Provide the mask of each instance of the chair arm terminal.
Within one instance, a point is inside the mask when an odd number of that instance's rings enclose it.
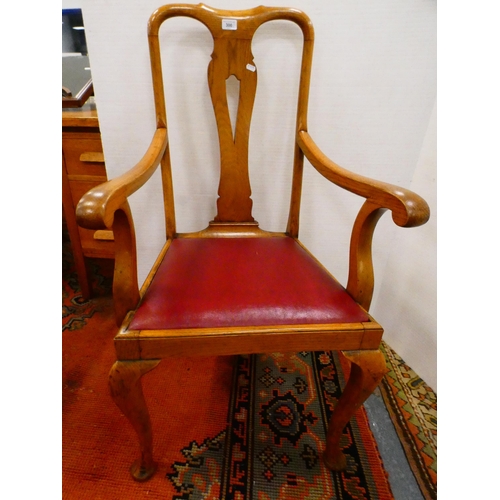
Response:
[[[162,159],[167,143],[167,133],[166,128],[158,128],[155,133],[148,149],[140,161],[132,168],[123,174],[96,187],[87,192],[78,203],[76,210],[77,221],[79,225],[88,229],[112,228],[115,212],[126,203],[128,197],[140,188],[153,174]]]
[[[318,147],[307,132],[302,130],[298,132],[297,141],[300,148],[306,157],[319,173],[335,184],[351,192],[361,196],[381,208],[386,208],[392,210],[392,218],[397,225],[403,227],[415,227],[426,223],[430,215],[430,210],[426,201],[415,193],[406,189],[359,175],[344,169],[329,159]]]

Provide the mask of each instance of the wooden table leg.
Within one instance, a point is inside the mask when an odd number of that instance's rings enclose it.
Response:
[[[133,463],[130,470],[132,477],[138,481],[145,481],[152,477],[156,471],[156,465],[153,459],[153,444],[151,423],[141,384],[141,377],[159,364],[160,360],[139,360],[135,361],[116,361],[112,367],[109,376],[109,384],[111,395],[117,405],[131,423],[138,436],[141,454],[140,458]]]
[[[359,350],[357,351],[342,351],[347,359],[351,361],[351,373],[345,388],[335,408],[329,424],[326,447],[323,459],[328,468],[335,471],[345,470],[347,464],[346,459],[340,448],[340,441],[344,428],[357,410],[375,389],[388,371],[384,356],[380,350]]]
[[[77,274],[83,298],[87,301],[91,295],[91,284],[85,261],[77,221],[76,223],[75,207],[73,203],[69,182],[63,156],[62,163],[62,198],[63,210],[69,234]]]

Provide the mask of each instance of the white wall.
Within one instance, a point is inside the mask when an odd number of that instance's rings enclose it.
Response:
[[[437,265],[436,257],[437,239],[436,192],[437,160],[437,112],[434,106],[422,147],[420,157],[410,187],[424,197],[429,204],[432,216],[426,225],[411,230],[397,231],[391,251],[372,305],[371,312],[384,327],[384,340],[437,392],[437,291],[436,287]]]
[[[82,5],[84,0],[62,0],[62,8],[65,9],[71,9],[82,8]]]
[[[396,0],[290,1],[284,3],[304,10],[311,17],[316,33],[308,127],[317,144],[336,162],[359,173],[411,188],[418,167],[422,171],[422,148],[436,99],[436,2],[432,0]],[[106,2],[82,0],[83,12],[108,172],[110,176],[118,175],[138,161],[148,145],[155,127],[146,32],[147,17],[163,2],[148,0],[110,0]],[[205,74],[212,44],[206,29],[192,20],[168,20],[163,30],[165,77],[178,226],[179,231],[202,229],[214,215],[218,176],[218,143]],[[298,68],[301,46],[299,29],[290,23],[277,21],[259,29],[253,44],[259,80],[250,140],[250,165],[255,217],[264,229],[284,230],[289,203],[295,103],[297,86],[292,74]],[[305,172],[300,238],[341,281],[346,283],[349,234],[361,200],[332,186],[310,167]],[[395,284],[387,275],[410,262],[412,230],[395,228],[388,214],[382,220],[375,238],[374,253],[376,277],[375,306],[380,319],[396,307],[381,303]],[[158,174],[147,186],[131,198],[138,239],[139,277],[142,282],[165,238],[161,210],[161,196]],[[414,322],[423,301],[435,303],[435,243],[428,238],[422,241],[430,255],[419,262],[418,275],[423,276],[418,301],[408,292],[404,296],[405,315],[397,313],[402,338],[397,350],[404,359],[418,354],[419,337],[435,341],[436,329]],[[213,7],[232,9],[249,8],[260,3],[241,0],[219,0]],[[419,374],[431,385],[435,379],[435,364],[429,370],[415,359],[414,363],[426,371]],[[396,244],[408,247],[403,257],[387,250]],[[397,336],[391,322],[388,334],[395,343]],[[265,5],[283,5],[282,1],[268,1]]]

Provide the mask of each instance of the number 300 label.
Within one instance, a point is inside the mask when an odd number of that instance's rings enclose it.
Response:
[[[225,30],[237,30],[237,20],[235,19],[223,19],[222,22],[222,29]]]

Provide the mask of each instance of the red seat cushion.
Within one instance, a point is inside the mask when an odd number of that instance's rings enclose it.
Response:
[[[368,315],[347,293],[296,241],[288,237],[268,238],[197,238],[175,239],[170,246],[129,327],[134,330],[226,327],[231,326],[254,326],[368,322]]]

